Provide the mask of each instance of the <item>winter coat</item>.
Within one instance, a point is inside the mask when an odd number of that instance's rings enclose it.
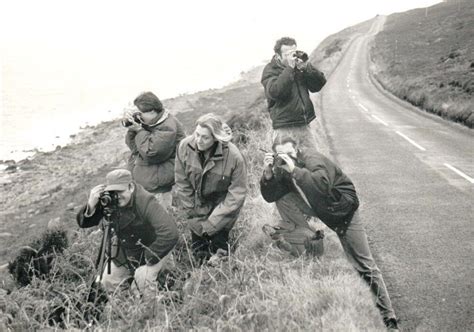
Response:
[[[132,165],[130,166],[133,177],[135,181],[143,186],[147,191],[155,193],[169,191],[174,183],[174,161],[176,152],[176,148],[181,140],[185,137],[185,133],[182,124],[165,109],[162,116],[155,124],[150,126],[142,125],[143,128],[138,131],[129,130],[126,135],[126,143],[132,152]]]
[[[300,194],[294,183],[300,188],[315,214],[324,223],[331,228],[341,227],[348,224],[359,205],[359,202],[354,185],[338,166],[321,154],[312,149],[308,149],[303,153],[298,151],[296,165],[291,178],[276,178],[274,175],[270,180],[266,180],[263,176],[260,182],[262,196],[268,202],[275,202],[291,191]]]
[[[267,99],[268,108],[274,129],[289,127],[308,125],[316,117],[313,104],[308,91],[315,92],[320,91],[326,82],[325,75],[309,63],[307,67],[304,71],[299,71],[283,65],[275,56],[270,63],[266,65],[263,71],[261,82],[265,89],[265,95]]]
[[[218,142],[214,152],[202,165],[193,136],[189,136],[181,142],[177,154],[175,168],[175,175],[177,191],[182,205],[189,217],[207,217],[209,222],[219,231],[223,229],[230,230],[237,219],[245,200],[247,190],[246,186],[247,180],[246,166],[243,158],[237,147],[231,143],[222,143]]]
[[[130,261],[143,261],[143,257],[146,262],[151,265],[156,263],[170,252],[178,241],[178,232],[176,223],[172,218],[158,202],[154,195],[148,192],[141,185],[135,184],[136,189],[132,195],[131,201],[127,207],[119,208],[119,215],[112,215],[112,219],[117,225],[115,232],[117,236],[119,245],[119,255],[112,255],[116,257],[114,261],[118,265],[124,264],[123,258],[125,254]],[[77,215],[77,221],[80,228],[87,228],[98,225],[103,217],[103,212],[102,208],[99,204],[92,216],[86,217],[85,213],[87,209],[87,205],[80,210]]]

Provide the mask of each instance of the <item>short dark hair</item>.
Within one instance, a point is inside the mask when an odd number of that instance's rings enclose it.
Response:
[[[142,112],[148,112],[153,111],[160,112],[163,110],[163,106],[161,102],[157,96],[151,92],[143,92],[145,93],[141,93],[138,97],[136,97],[134,101],[134,105]]]
[[[292,143],[293,147],[296,148],[297,148],[297,143],[295,139],[289,136],[285,136],[281,137],[282,136],[277,136],[273,143],[272,147],[272,151],[275,152],[276,146],[281,145],[283,145],[287,143]]]
[[[292,38],[288,37],[282,37],[276,41],[274,48],[274,52],[280,55],[281,55],[281,49],[282,45],[292,46],[293,45],[297,45],[296,40]]]

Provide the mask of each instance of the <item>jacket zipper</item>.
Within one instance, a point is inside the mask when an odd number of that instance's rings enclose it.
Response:
[[[297,77],[295,77],[295,81],[297,88],[298,94],[302,104],[303,104],[303,114],[306,126],[308,123],[306,113],[306,106],[303,99],[301,95],[300,88],[300,86],[298,82]]]

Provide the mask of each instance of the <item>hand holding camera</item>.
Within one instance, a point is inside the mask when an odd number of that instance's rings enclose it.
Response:
[[[295,60],[295,69],[302,71],[306,69],[309,63],[308,61],[309,57],[308,56],[305,52],[297,50],[293,55],[293,56]]]
[[[125,113],[124,118],[125,118],[122,122],[122,126],[133,130],[137,130],[141,128],[142,121],[141,118],[141,113],[135,109],[133,110],[127,110]]]
[[[264,175],[267,180],[271,179],[273,175],[273,174],[274,154],[266,152],[264,158]]]
[[[274,161],[274,168],[279,168],[291,174],[295,168],[295,164],[293,160],[288,154],[284,153],[277,153],[279,154],[275,154]]]
[[[90,211],[95,210],[96,207],[99,202],[100,198],[106,187],[106,185],[105,184],[101,184],[99,185],[98,185],[93,188],[92,189],[89,196],[88,202],[87,204]]]

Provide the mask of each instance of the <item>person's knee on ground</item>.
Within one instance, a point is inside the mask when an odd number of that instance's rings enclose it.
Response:
[[[126,266],[118,266],[113,262],[111,262],[111,271],[110,275],[107,270],[108,270],[107,265],[104,266],[104,270],[101,276],[98,276],[96,281],[100,281],[100,282],[106,290],[108,292],[115,292],[118,288],[123,289],[127,289],[130,285],[132,278],[132,274]]]
[[[324,247],[323,243],[324,233],[320,231],[315,232],[309,228],[297,227],[289,230],[279,227],[280,224],[276,226],[264,225],[262,229],[274,242],[279,249],[289,252],[292,255],[296,257],[300,256],[305,253],[309,256],[318,257],[322,255],[324,251]]]

